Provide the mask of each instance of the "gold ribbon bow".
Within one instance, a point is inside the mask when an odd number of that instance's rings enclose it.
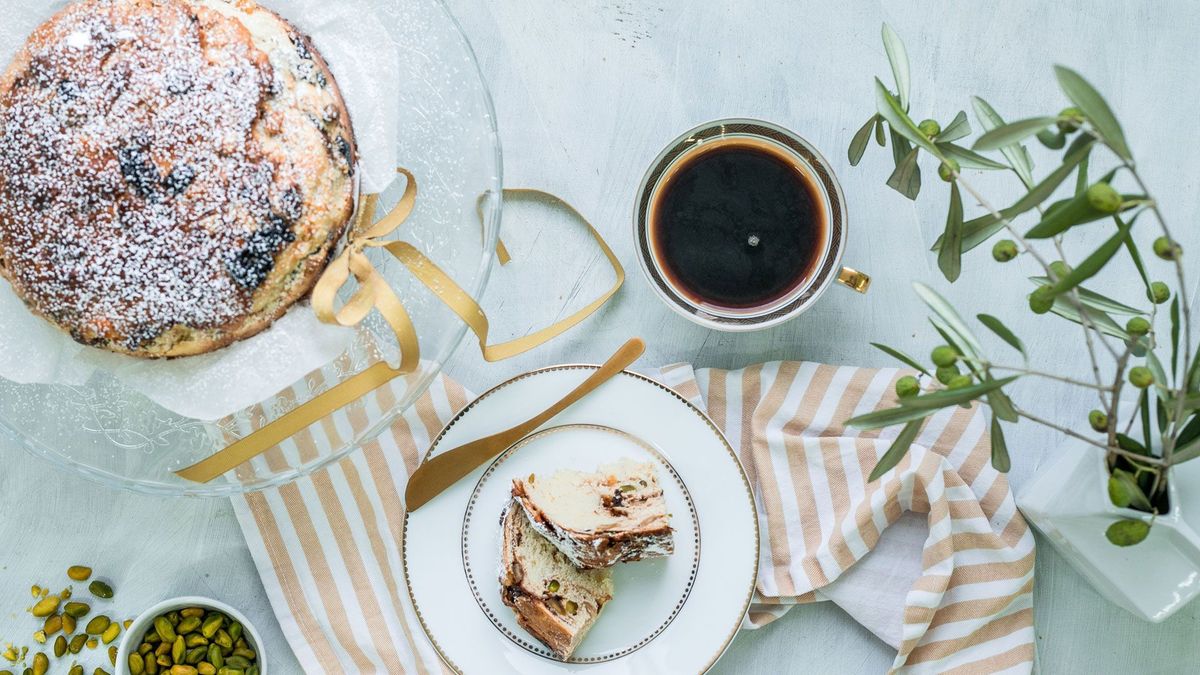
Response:
[[[361,323],[374,309],[379,311],[392,330],[400,350],[400,363],[395,369],[384,360],[347,379],[204,460],[177,472],[182,479],[206,483],[282,442],[326,416],[359,399],[397,377],[414,371],[420,364],[419,342],[411,318],[398,296],[372,264],[366,253],[368,249],[383,249],[400,261],[410,272],[467,324],[477,337],[483,357],[490,362],[509,358],[530,350],[569,330],[603,306],[624,285],[624,268],[602,236],[573,206],[552,194],[530,189],[504,189],[503,196],[546,199],[574,215],[587,229],[612,266],[616,277],[613,286],[586,306],[566,318],[529,335],[496,345],[488,345],[489,321],[480,305],[435,263],[409,243],[396,239],[387,239],[412,213],[418,193],[415,177],[406,169],[397,169],[408,180],[399,203],[379,221],[372,223],[379,198],[376,194],[365,195],[347,237],[347,244],[316,283],[312,295],[313,310],[321,321],[348,327]],[[359,286],[342,306],[337,308],[337,297],[352,275]],[[495,251],[502,265],[510,258],[501,242]]]

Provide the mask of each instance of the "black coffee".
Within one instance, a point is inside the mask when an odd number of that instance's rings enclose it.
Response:
[[[760,307],[782,298],[808,280],[821,256],[826,226],[825,210],[818,189],[807,175],[780,152],[747,142],[698,151],[669,172],[656,194],[650,231],[660,263],[673,285],[696,303],[736,309]]]

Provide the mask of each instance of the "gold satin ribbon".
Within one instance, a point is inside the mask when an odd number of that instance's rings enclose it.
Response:
[[[411,214],[417,199],[417,182],[409,170],[398,170],[408,181],[399,203],[379,221],[371,224],[378,202],[378,195],[364,195],[360,210],[348,233],[345,250],[332,261],[313,289],[312,304],[319,320],[348,327],[357,325],[377,309],[391,328],[400,349],[400,364],[395,368],[383,360],[322,393],[213,455],[176,473],[185,480],[207,483],[275,446],[327,416],[398,377],[414,371],[419,365],[419,343],[411,318],[396,294],[366,256],[367,249],[383,249],[393,256],[468,325],[477,337],[483,357],[490,362],[510,358],[535,348],[574,327],[604,305],[624,285],[624,267],[598,231],[572,205],[553,195],[534,189],[504,189],[504,197],[543,198],[568,211],[583,223],[613,268],[616,278],[612,288],[575,313],[530,335],[495,345],[488,345],[489,323],[485,313],[475,300],[430,259],[406,241],[386,240]],[[353,275],[359,287],[341,307],[337,307],[337,294]],[[503,266],[511,259],[502,242],[498,242],[495,253]],[[478,206],[482,220],[483,197]]]

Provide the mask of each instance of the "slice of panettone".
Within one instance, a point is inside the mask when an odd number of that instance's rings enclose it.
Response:
[[[624,459],[602,466],[594,473],[571,470],[560,470],[549,476],[513,479],[512,495],[523,508],[533,527],[578,567],[588,569],[608,567],[617,563],[670,555],[674,552],[674,540],[667,505],[653,464]]]
[[[502,539],[500,585],[502,602],[514,610],[519,624],[541,641],[559,658],[565,660],[575,651],[607,602],[612,598],[614,586],[608,569],[579,570],[548,541],[534,530],[522,508],[514,501],[509,503],[501,517]]]

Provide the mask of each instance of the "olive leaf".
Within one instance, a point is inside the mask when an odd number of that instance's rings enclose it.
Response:
[[[1183,428],[1176,439],[1178,444],[1188,443],[1196,439],[1200,439],[1200,414],[1194,414],[1189,421]]]
[[[963,341],[963,345],[971,352],[970,356],[977,356],[983,351],[980,344],[961,317],[949,302],[929,287],[919,282],[915,282],[913,286],[915,290],[929,308],[945,321],[949,329]]]
[[[1172,456],[1172,463],[1178,463],[1187,462],[1200,456],[1200,437],[1196,437],[1186,442],[1179,442]],[[1200,418],[1196,417],[1193,421]]]
[[[872,129],[876,125],[879,115],[874,115],[856,132],[848,149],[848,157],[849,161],[852,166],[857,166],[861,159],[869,142]]]
[[[1088,178],[1088,172],[1090,161],[1090,156],[1084,158],[1079,165],[1076,179],[1075,196],[1085,193],[1089,185]]]
[[[1164,397],[1170,397],[1167,388],[1169,384],[1169,380],[1162,363],[1153,351],[1148,351],[1145,356],[1146,366],[1151,372],[1154,378],[1154,387],[1158,395],[1158,401],[1161,405]],[[1159,418],[1160,428],[1164,425],[1165,421],[1164,416],[1160,413]]]
[[[1171,363],[1171,373],[1174,374],[1178,372],[1179,343],[1180,337],[1180,319],[1179,296],[1175,295],[1170,308],[1171,336],[1172,346]]]
[[[992,409],[995,416],[1005,421],[1014,423],[1019,420],[1019,416],[1011,400],[1003,390],[998,389],[987,394],[987,400],[989,405]],[[988,378],[991,379],[989,374]]]
[[[875,140],[880,147],[886,147],[886,142],[885,127],[883,119],[878,115],[874,115],[875,122],[874,126]]]
[[[1200,391],[1200,349],[1197,349],[1187,375],[1187,389],[1190,391]]]
[[[935,144],[948,157],[958,162],[961,167],[965,168],[985,170],[1000,170],[1011,168],[1002,163],[990,159],[973,151],[953,143],[940,141]]]
[[[910,98],[910,65],[907,53],[900,36],[885,22],[882,26],[882,37],[884,45],[896,84],[900,102],[904,111],[908,111]]]
[[[1122,433],[1115,434],[1118,447],[1128,452],[1149,457],[1150,454],[1146,446],[1140,443],[1134,439]]]
[[[980,151],[992,150],[1017,143],[1045,128],[1056,123],[1058,118],[1045,116],[1025,119],[995,127],[981,135],[974,143],[973,149]]]
[[[943,239],[944,243],[939,252],[938,259],[939,268],[947,280],[953,283],[961,274],[961,243],[963,220],[963,209],[961,196],[957,182],[953,182],[951,186],[951,197]]]
[[[969,357],[966,362],[973,373],[977,371],[973,362],[977,358],[977,354],[973,352],[958,339],[951,334],[952,332],[944,320],[937,316],[929,316],[928,320],[938,333],[943,342],[953,347],[959,353]]]
[[[938,148],[919,129],[909,116],[900,102],[887,89],[880,80],[876,77],[876,96],[878,112],[889,124],[891,129],[937,158],[941,161],[945,159]]]
[[[1079,286],[1076,290],[1080,297],[1081,303],[1089,307],[1105,312],[1126,315],[1144,315],[1143,311],[1112,299],[1098,293]],[[1040,285],[1047,285],[1051,283],[1047,277],[1041,276],[1036,276],[1029,279]]]
[[[896,167],[888,179],[886,184],[910,200],[915,200],[921,190],[921,174],[917,159],[920,148],[913,148]]]
[[[1127,161],[1133,159],[1120,126],[1108,104],[1093,86],[1075,71],[1062,66],[1055,66],[1055,71],[1060,87],[1064,93],[1085,115],[1097,133],[1118,156]]]
[[[1001,147],[1000,151],[1009,161],[1013,170],[1028,189],[1033,187],[1034,183],[1032,175],[1033,163],[1026,148],[1018,142]],[[1005,124],[1004,120],[986,101],[979,97],[972,97],[972,102],[976,117],[985,131],[989,131]]]
[[[1188,461],[1200,456],[1200,413],[1193,416],[1177,437],[1172,459],[1176,463]]]
[[[960,110],[953,119],[934,139],[938,143],[955,141],[971,134],[971,128],[965,112]]]
[[[991,423],[991,464],[998,472],[1007,473],[1011,467],[1011,460],[1008,451],[1002,428],[998,417],[993,416]]]
[[[1082,160],[1088,156],[1094,141],[1090,136],[1080,136],[1081,141],[1077,141],[1064,157],[1062,165],[1037,184],[1012,206],[1000,210],[1001,219],[990,214],[965,222],[963,230],[963,252],[968,251],[981,244],[1004,227],[1003,220],[1009,221],[1039,205],[1053,193]],[[935,251],[939,250],[941,245],[940,237],[931,248]]]
[[[1150,501],[1146,496],[1131,473],[1121,469],[1113,469],[1108,482],[1108,490],[1110,499],[1114,505],[1122,508],[1131,507],[1148,511],[1153,508]]]
[[[1065,145],[1066,137],[1063,132],[1055,128],[1046,128],[1036,132],[1036,138],[1044,147],[1055,150],[1060,149]]]
[[[1143,541],[1149,535],[1150,525],[1144,521],[1127,519],[1114,522],[1106,529],[1105,536],[1111,543],[1122,547],[1135,545]]]
[[[1097,274],[1113,257],[1130,237],[1130,226],[1119,226],[1118,233],[1111,237],[1065,276],[1061,279],[1053,287],[1058,294],[1066,293]]]
[[[977,314],[977,319],[1004,341],[1022,354],[1022,356],[1027,356],[1023,342],[997,318],[991,315],[985,313]]]
[[[932,414],[932,410],[922,408],[902,407],[896,407],[876,411],[857,416],[846,421],[845,425],[866,429],[875,429],[922,419]]]
[[[1150,288],[1151,282],[1146,271],[1145,265],[1141,256],[1139,248],[1133,238],[1129,237],[1125,241],[1126,248],[1129,253],[1138,272],[1147,290]],[[1119,229],[1127,225],[1118,214],[1114,214],[1113,219]],[[1138,211],[1129,221],[1128,226],[1131,227],[1143,211]]]
[[[1021,376],[1014,375],[996,380],[990,380],[955,389],[945,389],[926,394],[900,399],[900,409],[929,411],[970,402],[1011,383]],[[855,423],[856,418],[846,422],[853,426],[861,426]]]
[[[868,482],[877,480],[897,465],[908,451],[919,433],[924,420],[923,418],[908,422],[873,469],[868,478]]]
[[[1094,307],[1089,306],[1087,302],[1081,302],[1088,320],[1096,329],[1105,334],[1120,340],[1128,340],[1129,336],[1122,327],[1105,312]],[[1082,325],[1082,318],[1075,306],[1062,296],[1057,296],[1050,311],[1063,318]],[[1037,283],[1049,283],[1044,277],[1033,278]]]
[[[932,376],[930,372],[916,360],[901,351],[883,344],[874,342],[870,345],[893,357],[927,376]]]
[[[1034,239],[1046,239],[1062,233],[1074,226],[1088,223],[1108,217],[1113,214],[1095,208],[1090,202],[1085,191],[1067,200],[1057,202],[1047,209],[1041,221],[1027,232],[1025,236]],[[1144,195],[1122,195],[1123,203],[1120,208],[1126,210],[1137,207],[1130,201],[1143,199]]]
[[[1147,447],[1151,444],[1150,410],[1149,398],[1150,390],[1142,389],[1139,398],[1139,416],[1141,420],[1141,424],[1144,442]]]

